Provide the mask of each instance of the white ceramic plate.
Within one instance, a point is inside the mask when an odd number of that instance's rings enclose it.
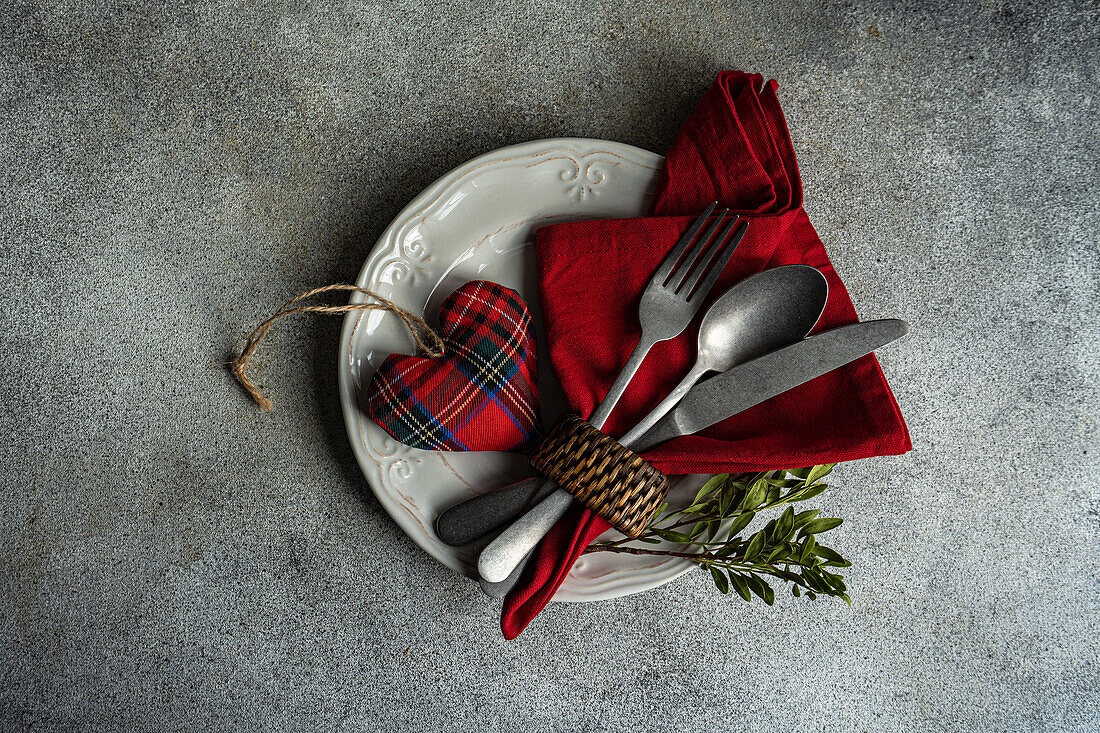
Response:
[[[487,279],[517,290],[527,301],[538,329],[540,390],[544,422],[550,425],[563,409],[562,396],[545,354],[536,281],[534,233],[539,226],[560,221],[638,216],[648,209],[662,160],[659,155],[625,144],[589,139],[549,139],[511,146],[485,154],[449,172],[416,197],[385,230],[365,263],[356,283],[434,321],[442,300],[468,280]],[[418,545],[450,568],[475,578],[477,547],[453,548],[439,541],[433,526],[437,514],[459,501],[531,474],[524,457],[496,452],[464,453],[421,451],[396,442],[362,413],[358,401],[377,366],[389,353],[414,353],[415,345],[397,318],[375,311],[347,315],[340,345],[339,381],[342,406],[351,444],[365,477],[383,507]],[[653,588],[669,581],[692,567],[684,560],[598,553],[580,558],[554,600],[585,601],[612,598]],[[705,476],[675,478],[673,498],[695,491]]]

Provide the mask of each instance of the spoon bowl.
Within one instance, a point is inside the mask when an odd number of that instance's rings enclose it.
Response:
[[[699,327],[697,356],[695,364],[677,387],[619,442],[625,443],[642,435],[676,405],[693,385],[709,372],[721,372],[802,339],[811,331],[824,311],[828,295],[828,282],[820,271],[810,266],[797,264],[781,266],[755,274],[736,284],[722,294],[706,312]]]
[[[786,265],[755,274],[726,291],[705,314],[699,329],[698,358],[710,371],[723,371],[805,337],[817,322],[823,312],[828,294],[828,282],[818,269],[804,265]]]

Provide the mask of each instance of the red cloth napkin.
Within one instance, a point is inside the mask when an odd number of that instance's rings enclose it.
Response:
[[[746,235],[712,294],[712,299],[748,275],[780,265],[801,263],[820,268],[831,286],[827,306],[816,331],[858,321],[854,306],[801,206],[802,190],[792,144],[776,94],[777,84],[758,75],[729,71],[720,73],[668,152],[649,218],[593,221],[548,226],[538,230],[539,283],[550,359],[572,409],[586,418],[596,408],[638,340],[637,304],[650,275],[696,215],[712,201],[752,216]],[[731,418],[699,434],[676,439],[642,455],[666,473],[711,473],[789,468],[907,452],[912,446],[904,420],[875,357],[871,354]],[[505,600],[500,626],[506,638],[515,638],[550,600],[583,550],[609,527],[606,521],[577,505],[558,523],[540,545],[522,580]],[[695,330],[690,328],[682,336],[654,347],[603,429],[612,436],[622,435],[678,382],[695,357]]]

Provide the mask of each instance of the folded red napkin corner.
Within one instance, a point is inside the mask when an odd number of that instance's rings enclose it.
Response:
[[[721,71],[668,151],[649,218],[578,222],[543,227],[537,234],[539,282],[549,356],[572,410],[587,418],[605,394],[638,340],[637,303],[650,275],[696,215],[713,201],[751,218],[748,231],[711,297],[751,274],[785,264],[803,263],[820,269],[830,283],[829,302],[816,330],[825,330],[859,320],[852,303],[803,209],[801,183],[790,137],[776,94],[777,82],[736,71]],[[788,468],[903,453],[913,448],[905,422],[874,355],[869,355],[731,418],[699,434],[672,440],[643,455],[668,474],[731,472]],[[576,504],[542,541],[520,584],[506,597],[500,623],[505,638],[514,639],[549,602],[584,549],[609,527],[606,521]],[[619,437],[677,384],[694,356],[694,337],[690,331],[654,348],[602,430]]]

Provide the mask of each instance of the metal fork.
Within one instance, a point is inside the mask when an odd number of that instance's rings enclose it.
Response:
[[[651,348],[657,343],[676,337],[688,327],[734,252],[736,246],[726,246],[740,219],[736,216],[726,222],[727,209],[723,209],[701,236],[695,238],[715,209],[716,201],[689,227],[652,276],[642,296],[639,308],[639,319],[642,331],[639,342],[602,402],[588,420],[595,427],[601,429]],[[572,501],[572,495],[558,488],[515,522],[484,548],[479,558],[478,569],[482,578],[489,583],[504,581],[565,512]],[[554,485],[549,479],[544,485]]]

